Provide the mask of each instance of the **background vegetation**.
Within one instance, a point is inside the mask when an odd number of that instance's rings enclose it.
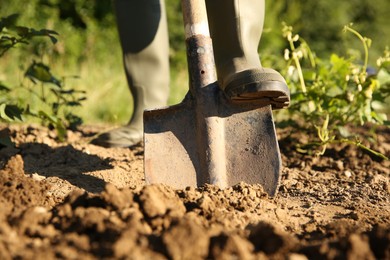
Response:
[[[58,32],[58,42],[54,45],[46,39],[41,39],[26,45],[20,45],[16,50],[6,53],[0,60],[0,81],[10,86],[33,84],[24,76],[24,72],[33,60],[47,64],[57,77],[66,79],[66,85],[78,90],[86,91],[87,98],[80,107],[74,108],[74,113],[78,114],[86,123],[108,123],[123,124],[129,119],[131,112],[131,97],[128,91],[123,71],[121,54],[111,0],[32,0],[26,1],[16,0],[12,1],[0,0],[0,17],[8,16],[14,13],[20,13],[19,24],[38,29],[45,28]],[[284,71],[287,63],[283,58],[284,51],[289,45],[282,33],[283,22],[293,26],[295,32],[308,42],[318,57],[329,57],[332,52],[341,55],[347,53],[352,55],[363,64],[364,54],[361,43],[352,35],[341,32],[345,24],[354,23],[354,29],[373,40],[370,50],[369,66],[373,65],[389,43],[390,31],[388,24],[388,14],[390,10],[390,1],[386,0],[367,1],[363,0],[340,1],[336,0],[319,0],[315,1],[303,0],[290,1],[286,0],[266,1],[266,20],[260,48],[260,53],[263,65]],[[172,78],[170,104],[179,102],[187,91],[187,82],[182,20],[179,0],[166,0],[169,23],[171,50],[171,74]]]

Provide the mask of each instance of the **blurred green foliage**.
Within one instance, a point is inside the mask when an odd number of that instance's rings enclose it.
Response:
[[[296,32],[308,42],[315,53],[320,57],[328,56],[332,53],[341,54],[362,48],[360,43],[355,41],[354,37],[349,34],[345,34],[341,31],[345,25],[353,23],[356,30],[372,40],[373,44],[370,49],[371,57],[370,64],[374,64],[376,60],[383,52],[386,46],[390,45],[390,30],[387,17],[390,11],[390,1],[386,0],[378,0],[374,1],[364,0],[351,0],[347,1],[327,0],[319,0],[315,1],[303,0],[287,1],[289,0],[277,0],[273,1],[266,1],[266,11],[265,32],[262,39],[261,45],[265,50],[266,55],[270,53],[280,54],[287,45],[281,34],[282,26],[283,22],[292,26]],[[356,57],[362,59],[365,57]],[[353,53],[359,55],[360,53]]]
[[[53,49],[53,60],[57,57],[61,57],[62,62],[69,66],[81,63],[91,56],[98,62],[104,61],[104,55],[95,55],[99,53],[105,54],[109,53],[110,42],[117,39],[117,34],[115,28],[115,20],[111,8],[111,1],[106,1],[102,0],[96,1],[79,1],[72,0],[68,1],[52,0],[33,0],[29,1],[23,1],[23,5],[20,1],[5,1],[1,3],[0,18],[15,13],[20,15],[18,22],[34,28],[44,28],[56,30],[60,35],[59,37],[60,41]],[[26,49],[26,53],[32,53],[38,55],[42,55],[41,50],[46,48],[47,42],[34,42]],[[106,39],[106,41],[96,41],[95,38]]]
[[[286,0],[266,1],[266,16],[265,27],[261,45],[261,53],[266,56],[270,53],[281,53],[286,46],[281,33],[282,21],[294,27],[297,33],[311,43],[312,49],[319,55],[342,52],[360,46],[348,35],[342,34],[342,29],[345,24],[353,23],[357,31],[373,40],[372,56],[376,57],[381,54],[386,45],[389,45],[390,31],[388,25],[387,16],[390,11],[390,0],[378,0],[374,1],[362,0],[339,1],[335,0],[319,0],[315,1],[303,0],[290,1]],[[91,55],[99,62],[103,62],[107,53],[110,53],[111,43],[117,40],[117,34],[115,26],[115,17],[113,13],[111,0],[69,0],[65,1],[57,0],[33,0],[25,1],[21,4],[20,0],[9,1],[1,0],[0,16],[3,17],[15,13],[21,13],[20,23],[36,28],[46,28],[56,30],[64,37],[64,41],[56,47],[55,52],[61,55],[65,55],[67,63],[81,62]],[[166,0],[167,13],[169,22],[172,67],[181,67],[185,61],[182,19],[180,1],[174,0]],[[31,49],[38,48],[32,45]]]
[[[32,117],[41,121],[42,124],[56,129],[60,140],[66,139],[66,129],[76,127],[82,123],[81,118],[72,113],[73,107],[81,106],[81,101],[85,100],[84,92],[69,88],[65,88],[65,78],[61,79],[56,78],[51,72],[51,68],[42,62],[37,62],[33,59],[25,70],[21,70],[24,74],[24,78],[29,79],[31,84],[21,82],[17,85],[10,85],[0,80],[0,122],[11,122],[24,121],[26,117]],[[13,14],[6,17],[0,18],[0,59],[12,50],[22,45],[28,45],[38,39],[45,41],[50,38],[51,45],[57,43],[57,37],[58,33],[52,30],[42,29],[39,30],[17,24],[18,14]],[[4,144],[4,140],[0,138],[0,145]]]
[[[124,95],[124,91],[128,92],[122,66],[121,53],[111,0],[31,0],[27,1],[15,0],[0,0],[0,17],[5,17],[15,13],[20,13],[19,23],[32,28],[44,28],[58,32],[58,43],[53,47],[49,41],[38,40],[20,48],[0,60],[0,81],[4,79],[18,82],[24,76],[16,73],[23,65],[37,59],[64,75],[80,75],[80,88],[88,92],[88,98],[81,116],[92,117],[96,120],[85,119],[86,122],[92,121],[123,122],[129,118],[131,104],[128,96]],[[314,53],[321,57],[328,56],[332,53],[340,54],[349,53],[364,62],[361,53],[361,45],[349,34],[342,34],[343,26],[352,22],[356,30],[372,40],[369,64],[375,64],[375,59],[381,55],[386,45],[390,45],[390,30],[388,26],[387,16],[390,10],[390,0],[352,0],[348,1],[328,0],[311,1],[307,0],[275,0],[266,2],[266,18],[263,35],[259,49],[263,65],[283,70],[285,65],[283,54],[288,45],[282,34],[282,23],[285,22],[294,27],[295,31],[309,43]],[[185,49],[180,0],[165,0],[169,25],[172,84],[170,103],[179,102],[187,90]],[[110,100],[104,99],[108,92],[111,96]]]

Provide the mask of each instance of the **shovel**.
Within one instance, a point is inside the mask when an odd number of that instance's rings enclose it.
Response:
[[[145,178],[147,183],[162,183],[180,189],[190,186],[197,187],[208,183],[224,188],[243,182],[251,184],[261,184],[266,192],[271,196],[275,196],[280,180],[281,162],[279,149],[270,105],[261,106],[253,104],[231,102],[218,87],[211,39],[209,33],[206,11],[205,2],[197,0],[182,0],[182,6],[185,29],[189,78],[189,91],[183,101],[179,104],[159,109],[149,110],[144,111],[144,162]]]

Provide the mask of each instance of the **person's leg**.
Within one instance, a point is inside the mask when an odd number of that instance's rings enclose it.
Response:
[[[290,97],[288,88],[284,79],[279,73],[274,70],[266,68],[262,68],[258,53],[258,47],[263,28],[264,16],[264,0],[206,0],[206,4],[210,30],[213,46],[217,72],[220,87],[233,102],[256,102],[260,104],[271,104],[274,109],[281,108],[288,106]]]
[[[115,0],[114,3],[116,13],[118,28],[123,54],[125,70],[128,83],[134,102],[134,110],[131,119],[127,125],[102,134],[93,140],[92,143],[106,147],[129,147],[142,141],[143,135],[143,113],[144,109],[158,108],[166,105],[169,93],[169,50],[168,33],[164,0]]]

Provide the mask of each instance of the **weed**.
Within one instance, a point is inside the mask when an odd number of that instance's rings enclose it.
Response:
[[[57,35],[57,32],[50,30],[45,29],[37,30],[23,26],[16,26],[16,21],[19,15],[17,14],[13,14],[9,16],[0,19],[0,30],[1,34],[0,41],[0,57],[4,55],[7,51],[19,44],[29,44],[29,41],[34,37],[42,36],[49,37],[53,44],[57,42],[55,35]]]
[[[41,61],[38,62],[33,60],[23,75],[30,80],[33,84],[27,84],[23,82],[18,86],[9,87],[4,83],[0,83],[0,91],[1,95],[0,104],[0,120],[8,122],[23,121],[26,116],[30,116],[40,119],[42,124],[56,129],[59,140],[64,140],[66,136],[66,128],[73,128],[82,123],[82,119],[72,113],[72,107],[80,106],[82,101],[86,99],[83,91],[79,91],[65,88],[65,78],[59,79],[52,74],[49,66]],[[44,29],[38,30],[31,28],[16,25],[18,15],[14,14],[4,18],[0,19],[0,57],[2,57],[6,52],[20,44],[29,44],[33,38],[40,37],[44,37],[49,38],[54,45],[57,41],[55,31]],[[35,105],[38,101],[39,105]]]
[[[285,57],[287,64],[286,79],[291,89],[292,104],[289,110],[291,117],[306,122],[299,127],[308,132],[316,132],[317,140],[300,147],[300,151],[307,152],[309,148],[318,147],[317,154],[322,155],[326,150],[328,145],[332,143],[344,143],[353,144],[387,160],[385,155],[379,153],[362,144],[359,135],[348,130],[346,126],[356,126],[370,123],[374,125],[389,125],[386,115],[382,110],[386,104],[386,100],[390,95],[390,77],[389,70],[390,58],[388,49],[378,61],[376,69],[368,67],[368,58],[371,41],[360,34],[349,25],[344,27],[344,32],[349,32],[358,37],[364,47],[364,61],[360,64],[353,55],[345,58],[332,53],[329,60],[319,59],[311,50],[307,42],[298,35],[294,34],[291,26],[284,25],[283,34],[289,43],[289,48],[285,50]]]

